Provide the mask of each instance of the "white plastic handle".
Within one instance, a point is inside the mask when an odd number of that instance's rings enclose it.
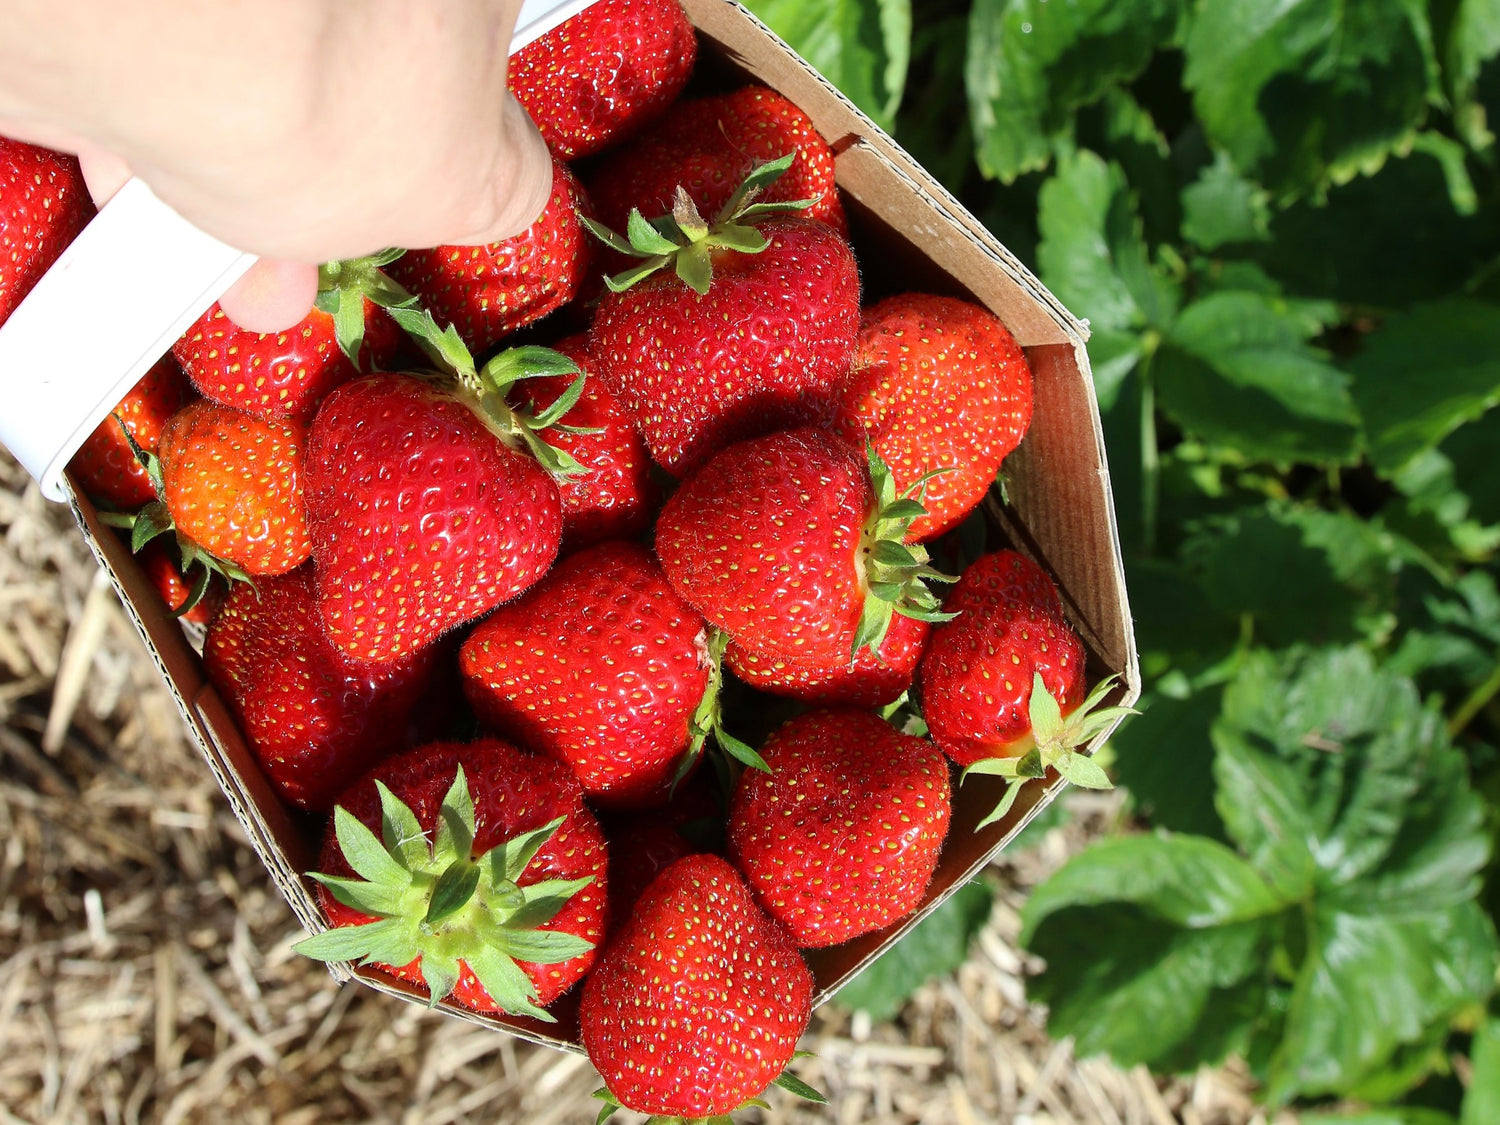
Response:
[[[64,500],[63,472],[73,455],[102,420],[181,335],[257,259],[202,232],[161,202],[143,182],[132,179],[98,212],[0,328],[0,439],[37,481],[48,499]],[[591,5],[595,0],[524,0],[510,46],[510,55]]]

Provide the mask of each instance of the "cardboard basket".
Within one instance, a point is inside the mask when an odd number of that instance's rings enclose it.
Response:
[[[865,300],[908,289],[941,292],[978,301],[996,313],[1025,349],[1035,377],[1035,417],[1025,442],[1006,460],[1007,502],[994,493],[985,502],[995,545],[1004,542],[1040,561],[1057,579],[1068,616],[1088,648],[1090,684],[1112,673],[1120,678],[1111,703],[1133,703],[1139,695],[1139,672],[1099,419],[1085,347],[1087,330],[993,237],[884,133],[738,3],[727,0],[683,0],[701,39],[695,90],[757,82],[776,88],[807,112],[832,147],[866,291]],[[280,803],[203,670],[195,650],[120,540],[69,479],[69,503],[90,546],[108,573],[236,817],[294,913],[312,933],[327,927],[305,872],[313,868],[322,826]],[[951,832],[922,908],[900,923],[836,947],[807,952],[816,983],[815,1003],[823,1003],[862,968],[986,865],[1058,792],[1062,783],[1031,787],[1006,817],[982,831],[973,830],[1002,794],[999,779],[976,776],[955,790]],[[481,1016],[447,1003],[439,1006],[455,1016],[559,1048],[577,1051],[576,988],[553,1008],[558,1023]],[[340,963],[329,967],[337,980],[356,978],[379,990],[425,1003],[427,997],[376,971]],[[1090,744],[1091,753],[1109,736],[1104,730]]]

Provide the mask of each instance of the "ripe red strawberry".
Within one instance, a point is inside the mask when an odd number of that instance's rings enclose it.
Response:
[[[510,59],[509,87],[534,120],[551,150],[564,160],[575,160],[625,139],[659,115],[678,95],[691,73],[696,55],[696,36],[679,0],[601,0],[521,50]]]
[[[164,499],[176,529],[206,551],[235,564],[251,575],[270,575],[288,572],[310,557],[311,549],[302,483],[306,430],[299,422],[261,419],[209,401],[196,401],[174,415],[163,428],[158,447]]]
[[[499,608],[478,626],[461,648],[460,666],[467,694],[482,724],[570,765],[590,799],[617,806],[638,806],[663,802],[682,758],[696,734],[694,721],[711,683],[710,660],[704,619],[674,591],[647,550],[635,544],[609,541],[567,557],[521,599]]]
[[[723,207],[749,172],[758,164],[797,152],[788,174],[766,191],[765,200],[773,202],[814,199],[818,201],[804,214],[847,234],[847,222],[836,188],[833,152],[804,112],[779,93],[762,86],[748,86],[729,93],[675,103],[652,128],[596,165],[587,183],[600,220],[612,229],[622,229],[632,208],[649,217],[671,212],[677,188],[681,185],[702,214],[713,215]]]
[[[1011,781],[1002,802],[980,827],[1005,814],[1027,779],[1044,777],[1050,768],[1077,784],[1101,789],[1110,785],[1100,767],[1074,750],[1129,709],[1097,707],[1114,682],[1107,678],[1086,698],[1086,651],[1061,611],[1061,600],[1052,581],[1035,564],[1008,550],[981,557],[965,572],[946,605],[959,616],[935,628],[918,670],[921,704],[932,738],[952,760],[974,772],[993,774]]]
[[[938,603],[919,581],[931,576],[924,550],[901,547],[900,541],[920,505],[896,497],[882,466],[868,466],[848,445],[826,431],[806,427],[740,442],[721,452],[672,495],[656,523],[656,550],[670,582],[710,621],[757,655],[781,656],[799,664],[838,668],[853,659],[858,649],[883,643],[893,611],[932,619]]]
[[[173,354],[197,390],[209,399],[260,417],[308,422],[323,399],[335,388],[360,373],[339,346],[332,313],[315,308],[299,324],[282,332],[266,334],[245,331],[227,318],[216,301],[173,346]],[[402,340],[399,330],[383,311],[368,299],[364,300],[365,334],[360,356],[362,370],[384,365],[393,358]]]
[[[951,816],[948,768],[941,751],[926,740],[901,733],[878,716],[851,708],[811,712],[786,722],[761,747],[770,772],[746,771],[731,801],[728,831],[730,857],[745,875],[761,907],[786,926],[801,947],[826,947],[880,929],[906,916],[919,905],[937,863]]]
[[[542,215],[523,233],[504,241],[481,246],[447,246],[409,251],[386,266],[389,275],[419,296],[441,325],[452,324],[475,356],[489,352],[502,337],[549,314],[574,298],[587,278],[595,253],[593,241],[579,221],[579,213],[591,210],[579,184],[567,167],[554,160],[552,193]]]
[[[306,475],[306,501],[315,543],[321,616],[335,644],[358,661],[387,662],[410,655],[448,630],[483,614],[532,585],[556,558],[563,524],[556,485],[535,460],[509,447],[458,392],[409,375],[385,374],[363,377],[341,386],[323,403],[310,431]]]
[[[610,387],[636,422],[657,463],[679,477],[689,473],[715,451],[736,440],[822,419],[828,414],[828,389],[848,371],[857,330],[859,281],[853,254],[847,242],[825,225],[794,217],[773,217],[758,227],[768,245],[757,253],[696,243],[686,249],[711,263],[712,278],[697,296],[681,276],[661,271],[601,300],[588,342]]]
[[[207,675],[238,721],[239,727],[276,790],[293,805],[324,812],[343,789],[381,759],[405,746],[409,719],[431,679],[433,662],[427,654],[384,666],[358,665],[334,647],[320,627],[312,570],[308,566],[249,585],[236,583],[208,630],[202,654]]]
[[[765,1090],[782,1073],[810,1019],[813,979],[784,928],[757,908],[744,881],[727,861],[712,855],[694,855],[675,862],[650,885],[584,985],[580,1010],[581,1039],[589,1058],[601,1074],[613,1103],[635,1111],[697,1120],[728,1113]]]
[[[187,403],[191,395],[186,382],[171,357],[162,357],[88,437],[70,462],[69,470],[89,497],[122,510],[134,510],[158,498],[147,467],[141,463],[125,434],[127,430],[138,448],[155,453],[164,424]]]
[[[574,780],[563,765],[490,738],[469,744],[435,743],[388,760],[341,795],[322,851],[319,899],[333,928],[298,944],[297,951],[322,960],[361,960],[394,976],[477,1012],[506,1012],[551,1021],[544,1009],[589,971],[606,928],[606,846]]]
[[[565,551],[605,540],[630,538],[644,531],[650,524],[660,503],[660,488],[653,477],[650,454],[632,420],[597,374],[598,365],[589,352],[585,338],[579,334],[555,343],[553,348],[574,361],[587,377],[581,398],[561,415],[548,435],[553,446],[570,454],[587,472],[558,481],[563,509]],[[519,385],[516,395],[520,405],[532,416],[543,416],[555,408],[573,383],[572,375],[532,378]]]
[[[1002,461],[1020,442],[1029,427],[1032,410],[1032,376],[1023,351],[996,317],[979,305],[949,297],[910,293],[885,299],[863,313],[855,364],[838,391],[838,430],[861,447],[868,439],[890,468],[900,489],[906,489],[926,474],[944,469],[927,483],[922,499],[929,513],[915,522],[910,533],[913,541],[926,541],[955,526],[978,504],[993,483]]]
[[[804,663],[776,656],[764,656],[731,642],[726,651],[725,662],[740,680],[760,690],[809,702],[876,708],[892,703],[909,689],[931,628],[930,622],[896,614],[877,653],[869,648],[860,648],[853,661],[829,666]]]
[[[205,570],[191,583],[184,573],[184,567],[173,550],[160,539],[154,539],[139,552],[139,564],[160,595],[167,608],[184,621],[201,626],[207,626],[223,601],[223,586],[211,571]]]
[[[95,210],[75,157],[0,136],[0,324],[5,320],[93,215]]]

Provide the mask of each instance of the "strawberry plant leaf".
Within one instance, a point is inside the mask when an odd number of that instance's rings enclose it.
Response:
[[[1432,37],[1425,4],[1415,0],[1349,5],[1333,0],[1211,0],[1200,7],[1186,37],[1184,83],[1210,141],[1228,151],[1239,171],[1253,175],[1284,200],[1377,167],[1381,159],[1415,133],[1436,90]]]
[[[1047,970],[1033,982],[1032,995],[1049,1004],[1051,1033],[1077,1035],[1080,1055],[1107,1051],[1122,1065],[1158,1060],[1174,1051],[1193,1048],[1219,993],[1234,989],[1257,974],[1274,917],[1284,905],[1245,861],[1224,845],[1194,837],[1156,835],[1110,839],[1093,846],[1036,889],[1023,912],[1022,944],[1047,961]],[[1193,1061],[1217,1061],[1211,1055]]]
[[[436,926],[466,906],[472,898],[480,882],[481,870],[480,865],[464,860],[458,860],[448,866],[439,876],[432,889],[424,922],[428,926]]]
[[[1500,5],[1491,0],[1460,0],[1449,34],[1443,61],[1446,82],[1458,131],[1472,149],[1488,149],[1494,143],[1493,122],[1489,119],[1487,107],[1478,92],[1478,81],[1482,67],[1500,56]]]
[[[456,770],[455,777],[438,810],[433,857],[441,863],[451,863],[456,860],[468,861],[472,852],[475,829],[475,813],[472,798],[461,766]]]
[[[1204,168],[1196,181],[1181,191],[1183,216],[1181,231],[1183,237],[1204,250],[1212,250],[1228,245],[1267,241],[1270,236],[1270,202],[1268,192],[1236,172],[1226,154],[1220,151],[1212,164]]]
[[[593,948],[593,943],[567,931],[552,931],[497,928],[492,936],[495,947],[519,961],[537,964],[558,964],[585,954]]]
[[[1114,330],[1165,327],[1173,321],[1181,298],[1176,282],[1151,263],[1135,201],[1120,167],[1086,150],[1059,161],[1056,174],[1043,185],[1039,197],[1038,223],[1041,235],[1037,256],[1042,280],[1094,327]]]
[[[1049,3],[1045,0],[976,0],[971,9],[966,81],[976,160],[984,174],[1010,182],[1022,173],[1043,169],[1054,152],[1068,146],[1073,134],[1073,118],[1079,108],[1100,98],[1110,86],[1140,74],[1158,46],[1175,41],[1187,6],[1179,0],[1089,0],[1067,4]]]
[[[498,845],[485,854],[485,859],[491,865],[492,877],[496,883],[517,881],[540,849],[554,836],[564,822],[565,817],[558,817],[544,825],[518,835]]]
[[[361,912],[377,917],[395,915],[400,909],[403,897],[400,888],[358,879],[334,876],[313,872],[308,876],[328,888],[337,901]]]
[[[1460,1125],[1481,1125],[1500,1120],[1500,1020],[1492,1017],[1486,1020],[1474,1034],[1470,1049],[1472,1075],[1462,1106]]]
[[[336,927],[328,929],[297,942],[292,948],[299,954],[322,961],[357,961],[365,957],[368,950],[382,935],[396,928],[399,923],[393,919],[383,919],[378,921],[355,926]]]
[[[897,108],[901,101],[909,61],[912,26],[912,0],[832,0],[814,5],[794,0],[749,0],[747,6],[882,127],[891,130]]]
[[[388,853],[399,860],[410,871],[427,862],[431,854],[427,839],[414,812],[390,791],[382,780],[375,782],[381,805],[382,840]]]
[[[1154,364],[1159,405],[1193,434],[1230,446],[1250,457],[1282,462],[1299,460],[1348,461],[1355,457],[1357,418],[1346,375],[1308,342],[1322,326],[1301,307],[1254,292],[1213,293],[1189,306],[1171,327]]]
[[[1353,393],[1363,418],[1369,455],[1377,466],[1389,472],[1399,469],[1424,450],[1432,448],[1456,428],[1500,403],[1500,308],[1487,303],[1457,298],[1414,307],[1410,312],[1393,316],[1367,338],[1363,350],[1350,364],[1354,377]],[[1423,378],[1414,381],[1410,373],[1420,370]]]
[[[534,985],[513,959],[497,949],[485,946],[466,958],[465,962],[485,989],[506,1011],[551,1023],[556,1022],[554,1017],[535,1004],[536,994]]]
[[[594,881],[593,876],[572,880],[549,880],[520,888],[525,900],[508,919],[508,924],[516,928],[534,928],[552,921],[574,895]]]
[[[890,1019],[906,1001],[928,979],[955,971],[965,961],[971,940],[990,918],[994,895],[990,885],[980,880],[965,884],[836,994],[837,1003],[848,1009],[862,1009],[876,1019]]]
[[[679,249],[679,244],[664,236],[657,228],[647,221],[638,209],[632,209],[627,221],[627,234],[631,247],[642,257],[671,255]]]
[[[720,726],[715,726],[713,734],[717,743],[729,756],[747,766],[766,773],[771,772],[769,766],[756,750],[743,741],[730,734]]]

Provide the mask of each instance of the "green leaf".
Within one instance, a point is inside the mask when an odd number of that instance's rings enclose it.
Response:
[[[438,862],[448,862],[471,859],[475,830],[475,810],[462,766],[458,766],[454,780],[439,806],[433,855]]]
[[[1227,151],[1240,171],[1253,176],[1285,200],[1373,169],[1420,126],[1435,88],[1431,32],[1424,3],[1414,0],[1348,4],[1341,0],[1209,0],[1201,5],[1186,38],[1184,84],[1193,94],[1194,106],[1210,141]]]
[[[1121,169],[1090,152],[1081,151],[1058,163],[1057,173],[1040,189],[1038,222],[1041,236],[1037,254],[1041,278],[1067,305],[1098,329],[1118,330],[1170,324],[1181,299],[1175,282],[1151,264],[1136,206]]]
[[[1305,200],[1274,216],[1271,226],[1272,242],[1253,248],[1254,256],[1291,291],[1388,308],[1452,295],[1457,284],[1473,277],[1500,252],[1500,207],[1481,207],[1475,215],[1462,215],[1454,204],[1444,163],[1432,153],[1415,149],[1409,156],[1389,159],[1376,175],[1358,178],[1329,192],[1325,206]]]
[[[308,876],[328,888],[336,900],[363,913],[378,917],[395,915],[400,910],[403,902],[403,889],[359,879],[327,875],[314,872]]]
[[[540,849],[552,838],[565,821],[566,817],[558,817],[545,824],[516,836],[498,845],[483,855],[491,868],[494,883],[517,881]]]
[[[505,924],[516,929],[526,929],[541,926],[553,920],[556,916],[579,891],[594,882],[593,876],[570,880],[547,880],[519,888],[525,901],[511,915]]]
[[[1087,756],[1071,752],[1058,763],[1057,768],[1060,774],[1072,784],[1085,788],[1104,790],[1114,788],[1105,770],[1096,762]]]
[[[1210,687],[1181,698],[1155,694],[1142,704],[1142,714],[1124,723],[1108,743],[1115,756],[1114,770],[1119,784],[1130,791],[1138,811],[1156,827],[1224,840],[1226,831],[1214,808],[1213,751],[1208,729],[1220,712],[1221,692]]]
[[[384,935],[399,927],[400,923],[394,919],[383,919],[378,921],[352,926],[334,927],[299,941],[292,948],[301,955],[323,961],[355,961],[363,958],[371,947]]]
[[[889,131],[903,92],[909,60],[912,23],[911,0],[831,0],[813,5],[794,0],[748,0],[747,7],[880,125]]]
[[[382,809],[382,840],[388,853],[399,860],[410,871],[422,866],[430,859],[431,851],[428,841],[413,811],[390,791],[383,781],[376,779],[376,785]]]
[[[1035,0],[976,0],[971,9],[966,80],[976,159],[985,175],[1010,182],[1022,173],[1043,169],[1054,152],[1071,141],[1075,112],[1104,95],[1108,89],[1141,73],[1157,47],[1174,41],[1186,7],[1181,0],[1077,0],[1066,4]]]
[[[1189,306],[1172,326],[1154,365],[1160,406],[1192,434],[1233,448],[1252,459],[1338,461],[1353,459],[1357,421],[1346,375],[1330,364],[1323,353],[1307,343],[1322,327],[1299,306],[1258,293],[1226,292],[1209,295]]]
[[[773,1080],[773,1084],[785,1090],[802,1099],[818,1104],[827,1104],[827,1099],[819,1091],[785,1069],[777,1078]]]
[[[1470,1049],[1472,1076],[1462,1107],[1459,1125],[1489,1125],[1500,1120],[1500,1020],[1491,1018],[1486,1020],[1474,1034]]]
[[[627,234],[630,244],[640,256],[672,255],[678,251],[679,244],[668,238],[642,215],[638,209],[632,209],[627,221]]]
[[[1182,190],[1182,236],[1206,251],[1228,245],[1269,240],[1270,207],[1268,195],[1264,190],[1235,171],[1226,154],[1217,153],[1214,163],[1203,170],[1197,180]]]
[[[993,890],[984,882],[972,882],[962,887],[837,993],[837,1002],[849,1009],[863,1009],[876,1019],[888,1019],[895,1015],[911,994],[932,977],[953,972],[966,960],[970,942],[988,920],[993,902]]]
[[[1433,447],[1464,422],[1475,419],[1500,402],[1500,307],[1470,300],[1457,298],[1420,306],[1392,317],[1366,338],[1362,352],[1349,364],[1354,376],[1353,394],[1363,418],[1369,455],[1377,467],[1394,472],[1425,450]]]
[[[1224,1015],[1219,993],[1235,989],[1258,973],[1270,931],[1269,921],[1283,905],[1245,862],[1222,844],[1195,838],[1156,835],[1117,838],[1094,845],[1037,888],[1023,912],[1022,944],[1047,961],[1047,970],[1032,982],[1032,995],[1050,1006],[1049,1029],[1054,1035],[1077,1035],[1080,1055],[1107,1051],[1124,1066],[1186,1053],[1191,1063],[1218,1061],[1199,1049],[1199,1033],[1211,1014]],[[1222,1050],[1224,1028],[1216,1028],[1215,1050]]]
[[[1451,27],[1444,57],[1444,69],[1455,121],[1460,133],[1472,148],[1485,149],[1494,143],[1493,122],[1489,120],[1489,111],[1478,91],[1481,69],[1500,55],[1500,3],[1495,0],[1461,0]]]
[[[715,725],[713,732],[715,740],[722,750],[734,759],[747,766],[769,774],[770,768],[759,753],[746,743],[725,731],[721,726]]]
[[[467,957],[465,962],[485,989],[504,1010],[513,1014],[524,1015],[550,1023],[556,1019],[535,1004],[536,992],[533,984],[512,958],[494,948],[486,948]]]
[[[436,926],[468,905],[478,887],[481,876],[481,866],[464,858],[452,863],[441,873],[433,886],[424,922],[429,926]]]
[[[404,867],[386,851],[381,842],[364,824],[341,806],[336,806],[334,812],[335,835],[339,848],[345,859],[357,874],[370,882],[402,887],[410,883],[410,875]]]
[[[1268,1098],[1281,1103],[1293,1097],[1338,1092],[1378,1067],[1397,1044],[1418,1038],[1432,1021],[1447,1018],[1459,1008],[1479,1004],[1494,986],[1496,937],[1488,919],[1474,902],[1436,914],[1405,917],[1361,916],[1320,910],[1308,925],[1315,942],[1302,967],[1280,1046],[1271,1059]]]

